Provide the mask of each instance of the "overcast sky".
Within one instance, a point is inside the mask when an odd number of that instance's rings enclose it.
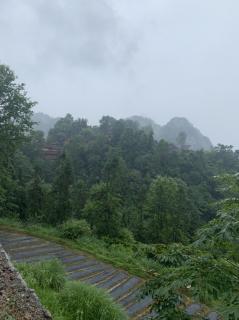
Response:
[[[183,116],[187,118],[215,143],[232,144],[239,147],[238,125],[239,115],[239,0],[0,0],[0,63],[9,64],[19,77],[20,81],[25,82],[30,96],[39,103],[36,110],[55,116],[62,116],[70,112],[76,117],[86,117],[90,123],[95,123],[104,115],[111,115],[117,118],[126,117],[137,114],[147,116],[163,125],[174,116]]]

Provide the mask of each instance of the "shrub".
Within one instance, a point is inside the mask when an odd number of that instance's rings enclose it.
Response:
[[[57,291],[61,290],[64,286],[66,281],[64,268],[59,261],[55,259],[55,260],[39,262],[32,264],[19,264],[18,267],[19,271],[22,273],[23,277],[27,279],[31,286],[37,286],[43,289],[47,289],[48,288]]]
[[[68,319],[93,320],[99,319],[104,320],[126,320],[127,318],[124,313],[119,306],[115,304],[107,294],[101,290],[79,282],[69,282],[64,290],[60,292],[59,301],[61,306],[63,306],[62,314]]]
[[[132,247],[136,242],[134,238],[133,234],[129,229],[125,228],[120,228],[117,237],[112,237],[106,236],[99,238],[108,245],[110,246],[113,245],[122,245],[126,247]]]
[[[72,219],[70,220],[69,220],[62,225],[61,228],[60,233],[61,231],[61,236],[67,239],[75,240],[80,238],[84,236],[88,236],[92,234],[91,229],[89,225],[86,220],[80,220]]]
[[[120,241],[122,243],[126,245],[132,245],[136,242],[135,241],[133,234],[130,230],[126,228],[122,228],[119,232],[119,234],[118,238]]]

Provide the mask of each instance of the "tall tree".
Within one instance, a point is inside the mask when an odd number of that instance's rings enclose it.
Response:
[[[193,213],[195,209],[190,199],[186,184],[182,181],[183,180],[158,176],[152,183],[148,192],[144,212],[145,210],[145,234],[146,232],[145,241],[156,243],[161,242],[168,243],[172,242],[185,241],[190,234],[191,229],[194,224],[196,228],[197,222],[194,218],[195,218]]]
[[[120,198],[115,195],[111,193],[106,183],[101,183],[92,187],[89,198],[84,209],[84,214],[86,218],[96,232],[98,236],[108,236],[113,238],[118,237],[121,227],[121,202]]]
[[[49,219],[51,223],[56,224],[62,223],[62,222],[71,217],[72,211],[71,209],[70,194],[71,185],[73,184],[73,178],[71,165],[69,161],[64,154],[57,169],[55,179],[53,183],[53,206],[51,215]]]
[[[87,186],[84,180],[80,179],[78,179],[73,185],[71,189],[71,204],[74,218],[80,218],[82,217],[82,213],[87,200],[89,191]]]
[[[32,125],[31,117],[32,115],[32,109],[35,104],[27,96],[24,84],[16,82],[16,77],[13,71],[8,66],[0,64],[0,212],[7,214],[17,211],[17,202],[23,203],[19,198],[23,199],[24,190],[22,190],[22,186],[17,187],[16,183],[12,178],[14,170],[13,161],[14,153],[31,129]],[[20,193],[14,191],[18,191],[21,189]],[[18,193],[19,199],[16,199]]]
[[[40,176],[36,173],[35,172],[34,176],[27,189],[27,216],[28,220],[37,222],[41,222],[43,220],[44,212],[45,198],[45,194],[42,181],[41,180]]]
[[[1,160],[4,156],[9,157],[19,144],[24,138],[31,128],[33,123],[31,119],[32,113],[32,109],[36,102],[33,102],[28,98],[26,93],[24,84],[18,84],[16,81],[16,77],[14,73],[8,66],[4,65],[0,65],[0,138]]]

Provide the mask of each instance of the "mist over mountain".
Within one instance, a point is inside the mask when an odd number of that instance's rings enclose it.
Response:
[[[133,116],[129,118],[129,119],[137,123],[140,126],[138,127],[146,130],[149,129],[153,131],[154,137],[157,141],[164,140],[168,142],[176,145],[183,148],[194,150],[211,150],[213,146],[209,138],[203,135],[200,130],[195,127],[185,118],[180,117],[176,117],[170,120],[167,124],[162,126],[158,124],[151,119],[146,117],[140,116]],[[55,125],[59,118],[54,118],[46,114],[39,112],[41,113],[34,113],[33,117],[33,121],[36,122],[35,129],[38,130],[43,131],[46,136],[50,129],[54,128]]]
[[[193,150],[210,150],[213,146],[209,138],[205,136],[185,118],[176,117],[170,120],[166,125],[162,126],[156,123],[151,119],[140,116],[132,116],[130,119],[135,122],[137,122],[140,128],[151,128],[154,134],[154,138],[159,141],[163,139],[164,140],[179,146]]]
[[[45,132],[44,133],[46,137],[50,129],[52,129],[55,125],[55,123],[60,119],[58,118],[54,118],[44,113],[38,112],[40,113],[34,113],[32,119],[36,124],[34,126],[35,129],[38,130]]]

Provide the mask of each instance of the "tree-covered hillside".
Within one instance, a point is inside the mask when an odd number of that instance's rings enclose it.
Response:
[[[177,147],[162,140],[158,143],[153,137],[151,131],[147,132],[141,129],[131,120],[119,120],[109,117],[102,117],[99,126],[89,126],[84,118],[75,120],[69,114],[58,120],[46,139],[40,131],[33,131],[22,146],[16,150],[11,159],[11,170],[9,177],[9,186],[3,186],[4,194],[9,195],[14,191],[14,196],[6,200],[6,207],[2,209],[6,215],[16,213],[24,220],[35,219],[53,224],[61,223],[70,218],[86,219],[97,234],[107,236],[109,229],[112,237],[118,237],[122,229],[127,228],[138,240],[146,242],[158,242],[189,241],[195,229],[213,217],[215,213],[213,202],[220,198],[220,193],[216,190],[213,177],[221,173],[237,171],[239,166],[238,153],[233,151],[231,147],[219,146],[210,152],[185,150]],[[58,150],[54,158],[48,158],[47,152],[53,147]],[[151,232],[151,224],[158,232]],[[100,224],[104,225],[103,230],[99,229]],[[176,234],[173,229],[177,230]]]

